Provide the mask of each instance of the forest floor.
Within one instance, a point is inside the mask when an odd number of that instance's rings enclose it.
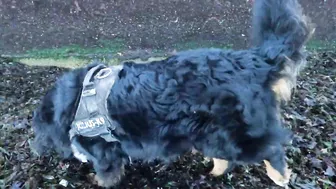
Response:
[[[32,112],[41,98],[63,72],[70,69],[53,66],[30,66],[0,58],[0,112],[1,116],[0,123],[0,188],[9,188],[13,189],[30,188],[98,188],[92,183],[93,170],[89,165],[80,163],[76,161],[62,161],[58,156],[40,157],[36,155],[30,145],[33,135],[31,124]],[[295,134],[292,145],[287,147],[287,153],[289,165],[293,170],[293,175],[290,181],[290,188],[299,189],[328,188],[336,188],[336,57],[336,53],[330,52],[312,53],[309,58],[309,64],[299,77],[296,91],[290,103],[284,107],[283,116],[287,127],[291,128]],[[235,168],[232,172],[220,177],[213,177],[208,174],[213,165],[211,161],[207,161],[200,155],[189,154],[172,163],[165,171],[159,171],[162,165],[158,162],[147,164],[137,161],[126,168],[126,174],[118,188],[200,188],[279,188],[267,176],[263,165],[244,166]]]

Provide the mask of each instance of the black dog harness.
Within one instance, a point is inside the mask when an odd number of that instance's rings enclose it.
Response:
[[[122,66],[116,66],[106,67],[105,65],[99,64],[89,70],[85,77],[83,82],[83,86],[79,101],[74,119],[71,125],[71,128],[69,132],[70,140],[75,136],[79,135],[87,137],[95,137],[99,136],[103,138],[108,142],[120,141],[113,135],[112,131],[116,130],[117,123],[110,118],[108,114],[107,105],[107,99],[109,95],[111,89],[115,81]]]

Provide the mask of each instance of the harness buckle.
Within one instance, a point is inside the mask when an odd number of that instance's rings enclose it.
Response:
[[[83,97],[96,95],[96,90],[93,83],[88,83],[90,84],[85,85],[83,91],[82,90],[82,95]]]
[[[106,68],[104,68],[99,71],[96,76],[97,79],[101,79],[105,78],[111,74],[112,70],[108,67]]]
[[[82,92],[82,96],[84,97],[88,96],[92,96],[96,94],[96,90],[95,89],[91,89],[89,90],[85,90]]]

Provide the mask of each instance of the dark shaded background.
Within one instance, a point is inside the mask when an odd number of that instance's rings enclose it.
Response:
[[[237,48],[248,46],[252,0],[246,0],[93,0],[34,0],[30,1],[18,0],[0,0],[0,54],[7,54],[20,53],[33,48],[39,49],[44,48],[60,47],[65,45],[76,44],[86,47],[92,47],[97,45],[99,40],[112,40],[120,37],[131,49],[138,48],[149,48],[162,49],[169,48],[174,44],[186,41],[212,40],[224,44],[233,44]],[[300,0],[306,12],[317,25],[315,40],[336,40],[336,0]]]

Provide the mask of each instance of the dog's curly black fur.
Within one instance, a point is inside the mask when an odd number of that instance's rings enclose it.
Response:
[[[256,0],[254,7],[253,28],[253,39],[255,47],[247,50],[235,51],[225,51],[218,49],[201,49],[182,52],[161,61],[156,61],[145,64],[138,64],[131,62],[125,62],[112,88],[108,100],[109,116],[119,124],[114,134],[121,141],[108,143],[101,138],[76,137],[73,144],[92,161],[97,174],[105,186],[115,185],[122,175],[124,165],[129,161],[128,156],[149,161],[156,158],[169,162],[179,156],[194,149],[209,157],[223,159],[231,163],[257,163],[267,159],[275,170],[284,176],[286,164],[283,145],[289,141],[291,132],[283,127],[279,111],[279,105],[282,100],[288,100],[288,96],[295,85],[295,79],[306,58],[303,47],[312,32],[310,24],[304,16],[296,0]],[[84,77],[93,64],[83,68],[76,69],[62,76],[46,95],[34,114],[33,125],[36,137],[35,142],[37,150],[42,153],[54,148],[66,158],[73,155],[68,134],[76,106],[76,100],[80,94]]]

